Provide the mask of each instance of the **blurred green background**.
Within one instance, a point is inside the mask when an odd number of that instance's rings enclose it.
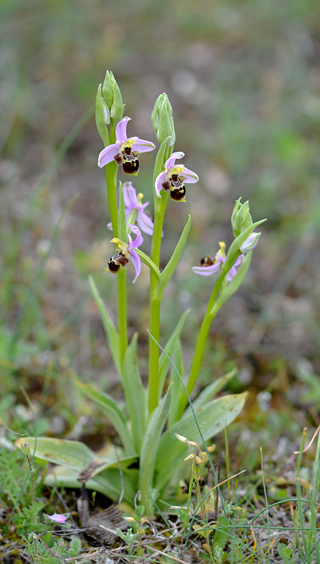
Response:
[[[185,307],[191,307],[194,315],[185,332],[185,357],[187,366],[212,279],[200,279],[191,274],[191,266],[206,254],[215,255],[220,240],[231,241],[230,215],[236,198],[249,199],[254,220],[268,217],[244,285],[220,313],[213,326],[203,373],[204,384],[235,364],[239,369],[238,384],[259,390],[281,388],[294,404],[301,405],[301,383],[296,393],[295,384],[302,381],[320,406],[320,393],[316,375],[319,371],[319,251],[320,33],[320,6],[317,0],[251,0],[216,2],[209,0],[132,0],[76,0],[2,0],[0,7],[1,128],[0,141],[2,156],[0,167],[1,270],[0,281],[1,312],[0,367],[7,397],[2,399],[2,412],[14,404],[17,387],[22,383],[33,397],[45,399],[50,410],[50,395],[65,389],[67,379],[74,370],[84,379],[102,381],[105,390],[117,382],[98,314],[88,289],[87,276],[93,274],[113,313],[114,278],[102,271],[112,251],[107,227],[108,217],[104,175],[96,163],[102,144],[94,126],[93,107],[97,88],[108,68],[114,73],[122,92],[127,114],[131,117],[128,133],[155,141],[149,118],[157,95],[166,91],[173,107],[177,137],[175,148],[186,153],[183,163],[200,175],[200,183],[188,187],[186,204],[170,203],[165,221],[164,262],[170,255],[189,213],[193,221],[189,242],[174,282],[168,287],[163,313],[163,342]],[[145,270],[136,285],[129,288],[131,332],[139,328],[143,371],[146,366],[147,291],[148,276]],[[151,201],[153,154],[149,153],[141,158],[141,172],[133,185]],[[42,263],[63,209],[75,193],[80,195],[64,216],[48,260]],[[54,408],[61,411],[64,404],[61,400]]]

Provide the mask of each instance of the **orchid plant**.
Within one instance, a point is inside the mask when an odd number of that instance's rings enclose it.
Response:
[[[233,374],[228,374],[210,384],[193,401],[196,418],[188,402],[199,376],[207,338],[211,324],[220,309],[241,284],[249,267],[252,249],[256,246],[260,236],[254,229],[265,220],[253,223],[247,202],[236,201],[231,219],[234,239],[228,251],[223,242],[213,258],[207,256],[191,269],[195,274],[204,276],[217,275],[197,339],[191,367],[184,367],[181,345],[181,336],[188,311],[179,319],[163,349],[161,345],[160,307],[165,290],[174,273],[186,243],[191,223],[190,215],[170,259],[161,271],[160,265],[161,245],[166,232],[164,220],[169,195],[173,205],[186,201],[186,184],[199,182],[198,175],[179,162],[184,156],[184,152],[174,152],[175,132],[171,106],[166,94],[161,94],[156,102],[151,119],[159,147],[155,160],[153,179],[154,220],[145,212],[149,202],[142,203],[143,194],[137,193],[131,182],[119,183],[117,177],[120,166],[125,175],[137,176],[140,166],[140,154],[155,150],[155,143],[127,135],[128,117],[123,117],[124,106],[118,85],[111,72],[107,72],[104,84],[99,86],[96,101],[96,124],[105,147],[99,154],[98,166],[105,167],[109,209],[115,249],[106,266],[107,275],[114,275],[117,286],[118,322],[114,324],[92,276],[89,283],[103,322],[113,360],[123,387],[124,402],[120,404],[109,395],[76,379],[75,385],[107,415],[118,434],[121,446],[114,446],[107,455],[100,457],[80,442],[45,438],[23,438],[35,451],[36,457],[58,464],[46,478],[47,483],[78,487],[84,484],[89,488],[102,492],[117,503],[121,499],[132,507],[138,490],[147,515],[153,515],[155,504],[179,499],[178,479],[185,470],[182,463],[189,446],[177,440],[176,435],[186,437],[198,444],[211,438],[234,420],[243,408],[246,394],[223,396],[213,399]],[[138,334],[128,344],[127,287],[127,272],[131,262],[135,271],[134,282],[138,285],[142,262],[150,269],[149,323],[149,374],[147,386],[142,383],[138,365],[137,350]],[[152,240],[150,257],[140,249],[144,240],[141,232]]]

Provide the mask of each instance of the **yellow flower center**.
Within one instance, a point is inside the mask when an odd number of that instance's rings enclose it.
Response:
[[[137,200],[140,207],[142,205],[142,201],[143,195],[142,193],[138,193],[137,198]]]
[[[222,257],[225,258],[226,254],[225,256],[225,250],[226,244],[223,242],[219,242],[220,249],[217,254],[218,254]]]
[[[128,251],[128,245],[117,238],[113,238],[111,241],[111,243],[115,243],[121,251],[123,254],[125,258],[130,259],[130,255]]]

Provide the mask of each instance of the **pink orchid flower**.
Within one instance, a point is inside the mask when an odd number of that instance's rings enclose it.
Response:
[[[161,190],[170,191],[170,198],[175,201],[179,201],[186,202],[185,198],[186,192],[185,183],[194,183],[198,182],[199,178],[197,174],[186,167],[182,164],[175,166],[176,159],[180,159],[185,156],[183,152],[174,152],[166,162],[165,165],[165,171],[159,174],[155,182],[155,188],[157,196],[160,197]]]
[[[98,166],[102,168],[113,160],[119,165],[122,165],[123,172],[127,174],[137,175],[139,170],[139,154],[145,152],[152,151],[156,146],[151,142],[135,137],[128,138],[126,133],[127,123],[132,118],[125,117],[116,125],[116,143],[108,146],[101,151],[98,158]]]
[[[131,182],[127,182],[123,184],[123,189],[124,201],[126,209],[126,216],[127,222],[133,223],[137,223],[138,227],[144,232],[150,235],[154,234],[153,233],[153,229],[154,225],[151,219],[144,211],[144,210],[150,202],[142,203],[143,194],[139,193],[137,196],[136,191],[133,187]]]
[[[120,266],[125,267],[128,262],[132,262],[133,266],[134,266],[136,275],[133,281],[134,284],[141,271],[141,260],[135,249],[136,249],[142,244],[143,240],[139,227],[131,224],[128,226],[132,233],[137,235],[135,240],[133,241],[129,233],[128,236],[129,244],[123,242],[117,238],[113,238],[110,242],[117,244],[118,248],[118,252],[109,260],[107,270],[113,273],[119,272]]]
[[[205,276],[209,276],[220,271],[226,259],[225,252],[225,243],[219,242],[220,250],[216,253],[214,261],[211,257],[207,256],[200,261],[200,266],[196,266],[192,267],[193,272],[200,275]],[[237,273],[237,268],[243,263],[245,258],[244,254],[241,254],[230,269],[227,274],[227,282],[231,282],[234,277]]]

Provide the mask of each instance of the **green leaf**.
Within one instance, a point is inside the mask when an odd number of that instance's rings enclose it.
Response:
[[[161,301],[162,296],[164,291],[173,274],[176,267],[183,251],[189,232],[191,224],[191,217],[189,214],[188,220],[184,228],[179,240],[173,253],[169,261],[161,274],[154,292],[153,299]]]
[[[172,151],[172,136],[170,135],[162,142],[160,146],[156,157],[153,178],[153,186],[155,186],[155,181],[157,177],[164,169],[165,163]],[[161,198],[159,198],[155,193],[155,198],[160,202]]]
[[[144,253],[144,252],[137,248],[138,249],[135,249],[136,252],[139,256],[142,262],[143,262],[156,276],[158,280],[160,276],[160,272],[157,266],[156,265],[149,256]]]
[[[108,341],[115,366],[120,377],[121,377],[122,373],[121,368],[119,335],[111,319],[97,287],[92,276],[89,276],[89,282],[92,293],[100,313],[105,331],[108,338]]]
[[[128,429],[127,423],[122,411],[115,400],[107,394],[99,391],[92,386],[83,383],[78,380],[75,380],[76,386],[88,397],[98,405],[107,416],[118,433],[127,454],[130,455],[135,455],[135,450],[132,439]]]
[[[95,116],[97,129],[104,143],[105,147],[109,145],[109,135],[108,130],[106,124],[108,116],[108,109],[103,99],[102,94],[102,85],[100,84],[98,88],[96,99],[96,105]]]
[[[35,457],[44,460],[70,468],[78,471],[77,477],[81,471],[88,470],[92,478],[106,469],[119,468],[120,463],[122,470],[126,468],[137,460],[137,455],[126,457],[122,457],[122,449],[118,449],[110,458],[100,458],[90,449],[83,443],[76,441],[72,441],[60,439],[41,437],[36,439],[35,437],[27,437],[25,440],[19,439],[15,442],[16,446],[20,448],[27,441],[31,450],[33,451],[36,445]]]
[[[137,340],[138,334],[136,333],[126,351],[124,360],[123,377],[123,383],[127,405],[131,422],[131,428],[134,445],[136,452],[140,452],[146,425],[146,393],[141,380],[137,360]]]
[[[184,377],[184,369],[182,352],[181,341],[182,340],[178,339],[174,352],[174,362],[176,370],[174,370],[172,366],[171,373],[171,380],[173,388],[172,396],[172,400],[170,408],[168,425],[171,426],[178,420],[180,397],[182,387],[181,380],[183,381]]]
[[[19,449],[24,443],[28,443],[31,451],[33,451],[36,445],[35,457],[65,466],[78,471],[78,475],[81,470],[88,466],[91,462],[97,458],[94,452],[90,450],[87,446],[80,442],[60,439],[48,438],[23,437],[14,442]]]
[[[146,431],[141,449],[140,460],[139,483],[139,489],[141,493],[141,502],[143,505],[148,506],[147,513],[152,514],[152,501],[149,497],[149,488],[153,489],[155,463],[160,437],[168,415],[172,396],[172,387],[170,384],[166,394],[151,415]]]
[[[214,552],[216,547],[219,547],[222,552],[225,547],[230,536],[228,528],[228,523],[226,517],[223,515],[218,519],[216,527],[216,531],[214,535],[213,544]]]
[[[124,488],[124,494],[123,499],[131,505],[136,494],[137,490],[137,476],[138,472],[134,469],[124,470],[121,475],[118,468],[112,468],[105,471],[86,482],[86,488],[99,492],[108,497],[115,502],[118,502]],[[59,466],[53,468],[52,472],[46,476],[44,481],[48,485],[55,486],[59,485],[72,488],[79,488],[83,485],[77,480],[79,473],[73,469]]]
[[[156,193],[155,188],[155,182],[158,175],[164,170],[166,161],[169,157],[172,151],[173,147],[171,144],[172,142],[172,137],[168,136],[161,144],[156,157],[153,175],[153,180],[154,202],[154,206],[155,216],[160,210],[161,206],[165,207],[168,196],[168,193],[163,193],[161,197],[159,198]]]
[[[197,397],[192,403],[194,411],[196,411],[210,400],[232,379],[236,372],[236,369],[233,370],[216,380],[206,387]],[[192,412],[190,406],[184,411],[183,418],[189,416]]]
[[[232,280],[221,292],[212,309],[210,313],[214,317],[223,305],[229,298],[239,288],[243,281],[245,277],[249,267],[251,260],[252,250],[246,254],[245,260],[238,269],[237,273]]]
[[[159,363],[159,400],[162,394],[163,387],[169,366],[171,357],[176,347],[177,341],[178,341],[186,319],[190,311],[191,310],[187,310],[181,317],[178,322],[175,328],[166,344],[164,348],[165,353],[162,352]]]
[[[187,438],[201,444],[202,440],[192,413],[190,415],[177,422],[166,431],[162,436],[160,440],[157,453],[155,471],[157,475],[155,487],[160,491],[164,485],[168,482],[174,471],[181,462],[188,452],[188,447],[175,437],[175,432]],[[222,430],[234,420],[242,410],[247,393],[237,395],[230,395],[219,398],[200,408],[196,413],[197,420],[205,441],[209,439]]]

